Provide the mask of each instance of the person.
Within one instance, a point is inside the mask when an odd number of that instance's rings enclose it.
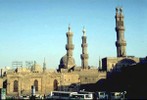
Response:
[[[44,93],[44,98],[45,100],[46,96]]]

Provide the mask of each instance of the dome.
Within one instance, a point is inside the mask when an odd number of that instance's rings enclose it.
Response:
[[[67,59],[67,55],[65,55],[61,58],[60,62],[59,69],[64,68],[65,69],[69,69],[75,66],[75,61],[73,57],[68,57]],[[67,65],[68,63],[68,67]]]
[[[114,70],[121,71],[122,68],[125,67],[132,66],[130,65],[137,64],[135,63],[137,62],[132,59],[128,59],[126,58],[121,60],[116,64],[116,68],[115,66]]]
[[[42,67],[39,65],[37,63],[34,67],[35,71],[40,71],[38,72],[42,71]]]
[[[117,65],[123,67],[132,65],[136,63],[134,60],[130,59],[123,59],[117,63]]]
[[[43,71],[42,67],[38,64],[35,63],[31,68],[32,71],[38,72],[42,72]]]

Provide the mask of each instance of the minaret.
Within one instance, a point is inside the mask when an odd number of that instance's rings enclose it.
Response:
[[[43,69],[44,72],[46,69],[46,64],[45,59],[44,57]]]
[[[81,43],[82,50],[81,59],[82,63],[81,67],[84,69],[88,69],[88,56],[89,58],[87,51],[87,46],[88,46],[87,42],[87,38],[85,28],[83,28],[83,32],[82,41],[82,45]]]
[[[66,34],[67,38],[67,42],[66,46],[67,54],[66,53],[67,57],[67,63],[66,61],[67,65],[66,63],[66,68],[69,69],[74,66],[73,57],[73,52],[74,46],[72,41],[73,33],[71,32],[71,28],[69,24],[68,28],[68,32]]]
[[[102,69],[101,62],[100,56],[99,58],[99,69]]]
[[[64,71],[67,70],[69,71],[74,70],[74,68],[76,65],[75,66],[75,61],[73,57],[73,52],[74,46],[72,41],[73,33],[71,31],[70,24],[68,27],[68,32],[66,34],[67,38],[67,42],[66,47],[67,53],[61,58],[58,71],[62,71],[63,68]]]
[[[116,23],[116,28],[115,28],[117,35],[116,47],[117,49],[117,57],[125,57],[126,55],[126,42],[124,36],[124,30],[125,32],[124,23],[124,17],[122,12],[122,8],[116,8],[116,13],[115,17]]]

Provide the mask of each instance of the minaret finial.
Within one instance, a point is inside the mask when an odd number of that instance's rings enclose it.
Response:
[[[84,26],[83,29],[83,36],[86,36],[86,30]]]
[[[116,7],[116,13],[118,13],[119,9],[120,8]]]
[[[71,32],[71,25],[69,23],[68,28],[68,32]]]
[[[123,10],[122,6],[121,8],[120,6],[120,12],[124,11]]]
[[[123,8],[121,6],[120,9],[119,8],[120,11],[121,16],[123,13]]]
[[[45,56],[44,58],[44,64],[45,62]]]

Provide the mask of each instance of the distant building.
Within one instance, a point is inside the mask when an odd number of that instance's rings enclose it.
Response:
[[[140,58],[140,63],[147,63],[147,56],[143,58]]]
[[[139,63],[140,59],[139,61],[139,58],[133,57],[105,57],[107,58],[103,58],[102,61],[102,67],[103,65],[102,70],[107,70],[107,72],[116,71],[121,71],[121,68],[124,67],[130,66],[135,64]]]

